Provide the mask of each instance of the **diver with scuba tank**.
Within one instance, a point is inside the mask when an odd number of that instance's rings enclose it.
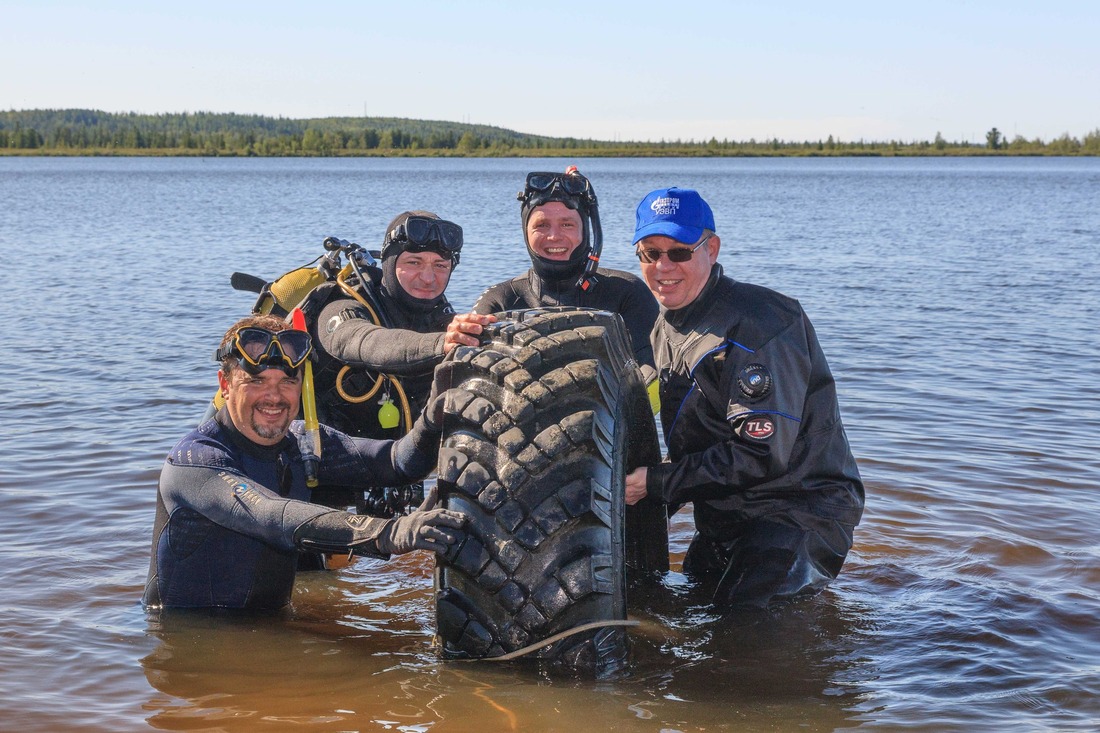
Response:
[[[596,195],[590,181],[570,165],[565,173],[535,172],[527,174],[524,190],[517,194],[526,245],[532,266],[526,273],[488,288],[479,298],[472,309],[474,313],[489,314],[516,309],[555,306],[587,307],[618,313],[626,325],[638,364],[653,367],[653,355],[649,337],[658,314],[657,302],[643,281],[632,273],[598,266],[603,241]]]
[[[457,314],[443,293],[458,262],[463,243],[462,227],[426,211],[405,211],[387,225],[378,262],[363,268],[347,279],[323,283],[307,295],[301,306],[318,351],[318,364],[315,376],[320,421],[348,434],[366,437],[398,437],[423,409],[431,384],[433,370],[450,350],[459,345],[477,345],[482,326],[496,319],[484,315]]]
[[[315,397],[305,405],[315,407],[315,421],[356,437],[397,439],[407,432],[426,405],[434,369],[449,351],[460,345],[476,345],[483,326],[497,320],[491,315],[457,314],[443,294],[459,261],[463,242],[462,227],[433,213],[419,210],[400,213],[387,226],[379,253],[331,236],[324,240],[326,252],[316,267],[300,267],[267,284],[239,273],[234,276],[234,287],[261,291],[254,313],[298,314],[315,347],[316,363],[306,374],[306,393]],[[365,494],[354,487],[328,484],[315,488],[314,501],[336,507],[356,505],[359,512],[383,516],[406,512],[424,498],[421,484],[373,490]],[[308,435],[303,441],[303,452],[309,454]]]

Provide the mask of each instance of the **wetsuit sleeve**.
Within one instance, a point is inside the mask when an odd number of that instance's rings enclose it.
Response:
[[[406,329],[386,328],[373,323],[367,311],[359,304],[347,298],[342,298],[329,303],[318,317],[316,329],[321,348],[340,362],[400,376],[419,375],[428,371],[442,360],[445,332],[421,333]]]
[[[511,281],[506,281],[490,287],[482,293],[472,307],[471,312],[477,314],[492,314],[502,312],[510,309],[507,296],[513,290]]]
[[[328,511],[299,526],[295,533],[295,541],[300,548],[332,553],[340,553],[349,551],[362,555],[369,555],[389,559],[389,553],[381,550],[378,545],[378,540],[394,520],[348,513],[341,511]]]
[[[718,498],[754,489],[762,489],[772,481],[775,490],[790,489],[777,480],[785,478],[798,439],[812,368],[805,322],[796,318],[788,327],[752,353],[740,355],[733,348],[719,371],[714,369],[715,360],[699,365],[693,389],[701,390],[706,404],[697,406],[703,414],[690,416],[700,427],[698,444],[712,443],[705,450],[685,453],[677,460],[650,468],[647,477],[647,490],[669,504]]]
[[[441,430],[429,427],[422,416],[415,421],[411,430],[399,440],[356,438],[322,425],[322,459],[320,479],[324,483],[357,486],[394,486],[407,484],[422,479],[434,469],[441,439]],[[292,429],[300,430],[300,424],[296,422]]]
[[[177,465],[169,461],[163,468],[161,478],[161,492],[166,502],[175,506],[188,508],[217,524],[228,529],[264,542],[281,550],[295,550],[294,532],[302,524],[315,517],[333,511],[328,507],[284,498],[233,469],[190,465]]]

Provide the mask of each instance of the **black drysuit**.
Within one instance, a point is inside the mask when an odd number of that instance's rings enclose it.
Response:
[[[658,306],[651,292],[641,279],[627,272],[601,268],[597,270],[595,280],[586,291],[576,286],[578,275],[574,273],[563,279],[553,280],[541,277],[532,267],[527,273],[492,286],[483,293],[473,307],[472,312],[482,314],[498,313],[509,310],[554,306],[586,307],[618,313],[623,319],[633,346],[635,358],[639,365],[653,365],[653,358],[649,337],[658,312]]]
[[[839,573],[864,506],[864,489],[841,422],[834,381],[811,324],[798,302],[771,290],[725,278],[716,264],[703,291],[687,308],[663,312],[651,335],[661,387],[661,420],[668,449],[668,461],[647,471],[647,493],[675,507],[691,501],[697,530],[684,561],[684,572],[716,583],[714,599],[721,606],[766,606],[771,602],[818,591]]]

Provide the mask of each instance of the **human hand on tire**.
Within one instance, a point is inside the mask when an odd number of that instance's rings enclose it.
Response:
[[[483,327],[498,320],[494,315],[467,313],[455,315],[446,330],[443,347],[444,354],[448,353],[459,345],[476,346],[481,342],[478,336],[482,333]]]
[[[625,497],[627,505],[633,505],[647,496],[646,482],[648,470],[647,467],[639,467],[625,477]]]

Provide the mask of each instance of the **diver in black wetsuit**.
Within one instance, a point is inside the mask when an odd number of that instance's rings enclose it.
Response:
[[[797,301],[774,291],[725,277],[717,260],[720,244],[710,207],[695,190],[674,188],[654,190],[638,204],[635,241],[644,279],[662,306],[652,338],[660,382],[661,421],[668,449],[667,462],[637,469],[626,477],[625,498],[629,506],[650,495],[673,507],[692,502],[696,532],[684,559],[683,572],[700,580],[720,608],[762,607],[817,592],[839,574],[864,507],[864,488],[841,421],[834,380],[810,322]]]
[[[311,503],[296,437],[303,425],[292,420],[298,413],[302,387],[302,367],[313,348],[310,337],[273,316],[251,316],[229,329],[216,356],[222,365],[218,380],[226,405],[174,447],[161,471],[149,573],[142,602],[148,607],[209,607],[257,610],[277,610],[289,602],[300,551],[364,554],[383,558],[419,549],[444,552],[457,538],[465,517],[449,510],[426,508],[403,517],[385,519],[352,514]],[[433,468],[440,440],[443,395],[439,395],[400,441],[356,439],[323,426],[320,479],[361,486],[403,483],[423,477]]]
[[[366,269],[367,284],[352,280],[357,297],[333,282],[322,284],[306,297],[302,308],[317,349],[318,363],[315,374],[319,421],[354,436],[395,438],[401,435],[396,409],[389,406],[393,418],[387,419],[380,405],[402,401],[391,389],[402,388],[413,420],[423,409],[431,387],[433,370],[456,345],[477,345],[481,326],[495,320],[484,315],[456,314],[443,293],[459,260],[463,241],[461,227],[426,211],[406,211],[394,218],[387,227],[381,250],[381,268]],[[386,380],[380,392],[363,401],[380,373],[397,377],[397,384]]]
[[[638,364],[652,366],[653,358],[649,335],[657,316],[658,306],[645,284],[636,275],[613,269],[597,268],[602,240],[596,196],[589,181],[571,166],[564,174],[534,172],[527,175],[525,190],[519,194],[525,241],[532,264],[529,272],[490,287],[479,298],[472,309],[474,313],[487,314],[516,309],[555,306],[589,307],[617,313],[624,319]]]

